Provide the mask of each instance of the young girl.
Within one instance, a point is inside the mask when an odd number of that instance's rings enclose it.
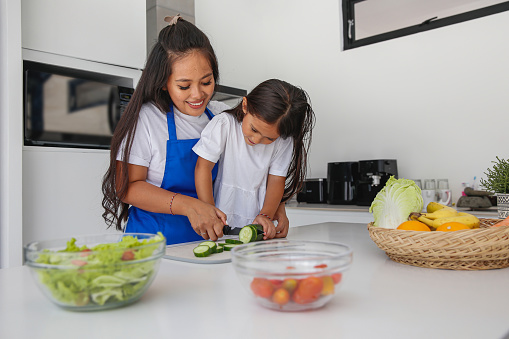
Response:
[[[196,165],[195,176],[196,188],[199,199],[217,207],[226,214],[229,225],[233,228],[239,228],[251,223],[262,224],[265,234],[264,239],[276,237],[276,229],[272,221],[280,203],[288,200],[299,190],[305,177],[308,148],[310,144],[315,117],[305,91],[280,80],[272,79],[259,84],[234,108],[214,117],[203,131],[199,142],[192,149],[199,157]],[[213,184],[213,168],[219,160],[219,167],[217,178]]]

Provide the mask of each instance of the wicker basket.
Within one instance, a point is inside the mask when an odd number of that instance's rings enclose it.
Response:
[[[421,267],[460,270],[483,270],[509,267],[509,226],[489,228],[501,219],[480,219],[481,224],[479,229],[453,231],[455,232],[425,232],[391,229],[376,227],[372,223],[368,224],[368,230],[371,238],[379,248],[386,252],[390,259],[399,263]]]

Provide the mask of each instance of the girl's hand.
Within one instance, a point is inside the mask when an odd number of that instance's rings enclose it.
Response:
[[[276,228],[273,223],[270,219],[264,216],[260,215],[259,215],[254,219],[253,223],[262,225],[264,231],[264,235],[263,240],[272,239],[276,234]]]
[[[210,204],[201,201],[197,199],[193,199],[194,203],[190,205],[186,214],[195,232],[205,239],[209,239],[213,241],[217,241],[217,239],[223,236],[223,226],[226,225],[226,215],[221,210]]]
[[[289,231],[289,220],[286,214],[285,203],[281,203],[278,208],[273,218],[274,221],[277,221],[276,232],[275,238],[282,238],[286,237]]]

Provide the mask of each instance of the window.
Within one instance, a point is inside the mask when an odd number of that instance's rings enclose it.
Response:
[[[346,50],[409,35],[482,17],[509,10],[509,1],[494,0],[377,0],[342,0],[344,49]]]

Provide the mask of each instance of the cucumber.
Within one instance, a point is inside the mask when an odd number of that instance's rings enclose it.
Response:
[[[234,247],[242,245],[240,244],[233,244],[229,243],[231,244],[225,244],[223,247],[224,251],[231,251]]]
[[[263,240],[263,228],[261,225],[255,224],[249,224],[251,225],[247,225],[242,228],[239,234],[239,240],[243,243],[247,243],[252,242],[259,241]]]
[[[243,242],[239,240],[233,239],[225,239],[225,243],[228,244],[243,244]]]
[[[211,248],[207,245],[199,245],[193,249],[193,252],[196,257],[206,257],[210,255],[211,253]]]
[[[222,247],[227,243],[217,243],[218,248],[221,247]]]
[[[216,253],[222,253],[224,251],[223,246],[217,246],[215,254]]]
[[[211,251],[211,253],[216,253],[217,248],[217,244],[213,241],[205,241],[203,242],[202,242],[198,245],[204,245],[210,247]]]

